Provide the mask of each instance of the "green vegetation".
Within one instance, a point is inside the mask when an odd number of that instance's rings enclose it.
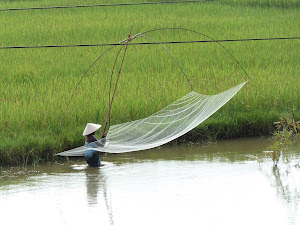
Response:
[[[277,166],[278,162],[282,159],[283,162],[287,164],[290,162],[290,158],[289,154],[287,154],[288,149],[290,145],[299,140],[300,134],[300,121],[295,121],[294,114],[293,110],[292,112],[287,115],[284,117],[279,121],[274,123],[276,125],[276,129],[273,135],[273,139],[274,143],[268,148],[272,151],[269,151],[264,154],[273,160],[274,166]]]
[[[236,4],[242,5],[254,7],[263,7],[270,8],[270,7],[283,9],[299,7],[300,6],[300,2],[297,0],[226,0],[224,1],[228,4],[234,5],[238,5]]]
[[[64,111],[76,85],[89,67],[108,47],[83,47],[81,48],[56,48],[0,50],[1,65],[0,70],[0,165],[29,163],[52,159],[55,152],[77,146],[83,143],[82,132],[87,122],[104,123],[108,108],[108,94],[111,72],[116,55],[120,47],[115,48],[105,55],[89,72],[80,85],[73,98],[61,129],[59,141],[57,138]],[[179,27],[195,30],[217,39],[262,38],[267,37],[290,37],[299,36],[299,1],[273,0],[261,0],[229,1],[223,2],[207,2],[191,4],[180,4],[68,9],[0,12],[0,46],[88,44],[95,43],[115,43],[126,38],[132,25],[134,34],[152,29],[170,27]],[[183,139],[197,141],[207,138],[221,138],[262,135],[270,134],[274,129],[273,122],[278,120],[293,107],[295,120],[300,119],[300,81],[299,40],[283,40],[277,41],[243,42],[228,42],[222,43],[239,61],[251,78],[246,86],[231,101],[204,123]],[[111,125],[146,117],[189,92],[190,88],[175,62],[159,45],[151,46],[130,46],[127,52],[112,112]],[[213,95],[248,79],[236,62],[216,43],[204,44],[177,44],[166,46],[178,61],[189,78],[196,92]],[[81,1],[77,0],[69,1],[11,1],[0,1],[0,8],[16,8],[41,6],[112,3],[121,1]],[[166,30],[146,34],[159,41],[205,40],[208,38],[193,33],[176,30]],[[142,37],[135,40],[135,42],[150,41]],[[115,70],[122,61],[120,56]]]

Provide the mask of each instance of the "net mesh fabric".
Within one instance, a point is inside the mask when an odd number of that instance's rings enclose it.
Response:
[[[243,83],[216,95],[205,95],[199,94],[193,91],[166,107],[154,114],[146,118],[117,125],[111,126],[107,136],[107,141],[105,146],[101,148],[93,148],[93,150],[110,153],[122,153],[143,150],[157,147],[169,142],[185,134],[200,124],[208,118],[225,104],[244,86],[246,82]],[[57,155],[66,156],[84,156],[85,146],[83,146],[60,153]]]

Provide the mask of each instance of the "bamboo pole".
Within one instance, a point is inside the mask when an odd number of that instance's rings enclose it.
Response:
[[[123,56],[117,78],[114,90],[109,106],[108,114],[107,115],[105,124],[104,129],[102,134],[102,138],[106,137],[106,132],[108,121],[109,120],[111,111],[112,105],[114,98],[117,87],[121,72],[125,57],[126,52],[128,47],[128,43],[132,40],[131,35],[132,29],[132,25],[130,31],[130,32],[128,36],[128,39],[126,41],[126,45]]]

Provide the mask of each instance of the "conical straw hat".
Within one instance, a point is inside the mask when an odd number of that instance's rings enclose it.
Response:
[[[82,135],[85,136],[90,134],[94,132],[100,128],[101,126],[100,124],[88,123],[86,126],[84,131]]]

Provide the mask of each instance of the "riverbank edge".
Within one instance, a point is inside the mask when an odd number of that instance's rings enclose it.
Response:
[[[274,123],[262,123],[258,124],[252,123],[238,123],[238,127],[234,124],[220,124],[215,121],[213,122],[207,122],[184,135],[166,144],[167,145],[180,145],[198,143],[209,142],[227,139],[248,137],[271,136],[275,129]],[[0,167],[20,166],[35,165],[33,164],[52,162],[64,160],[64,157],[55,156],[56,150],[54,143],[40,143],[30,144],[30,143],[25,146],[20,147],[20,149],[10,148],[12,149],[0,149]],[[62,140],[58,147],[58,151],[62,151],[65,149],[71,149],[82,145],[83,138],[78,140]]]

